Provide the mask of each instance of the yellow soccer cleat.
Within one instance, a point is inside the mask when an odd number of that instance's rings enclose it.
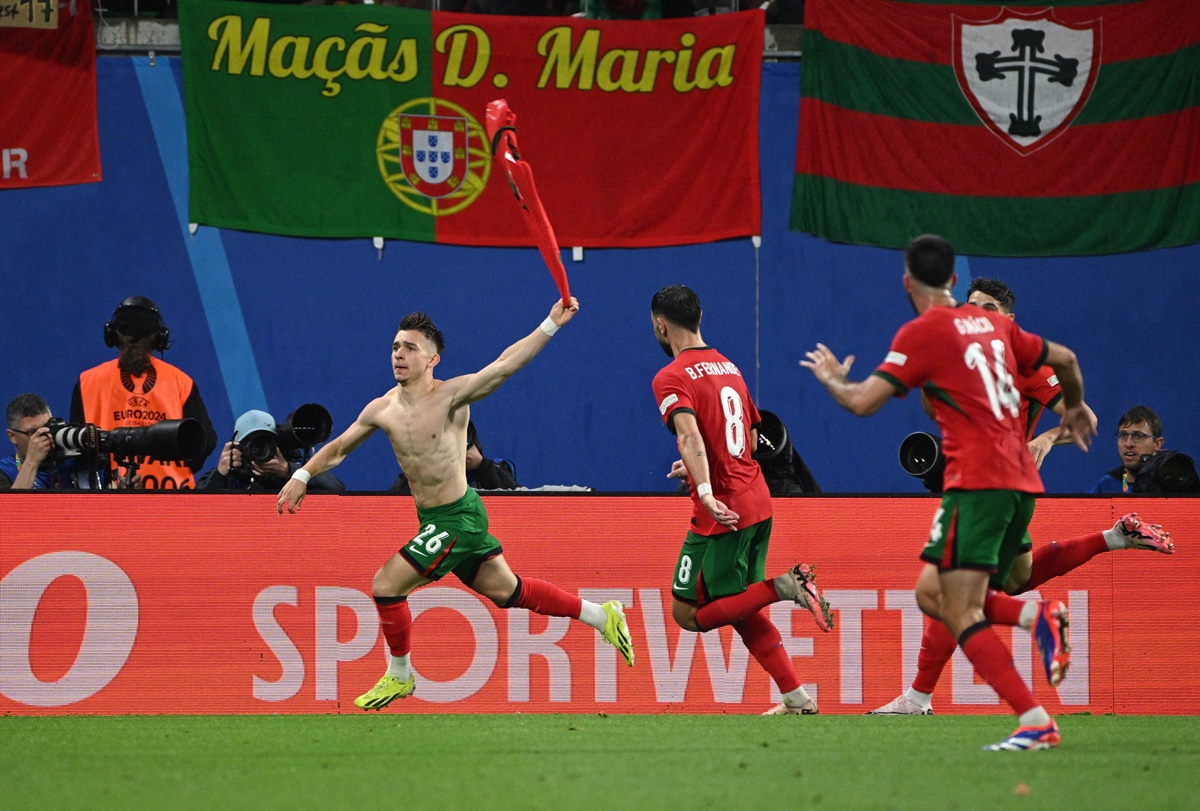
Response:
[[[378,710],[384,708],[394,700],[407,697],[415,692],[415,676],[410,676],[407,681],[402,681],[396,676],[386,674],[367,692],[355,699],[354,705],[365,710]]]
[[[617,648],[627,665],[631,667],[634,665],[634,655],[632,642],[621,603],[615,600],[603,603],[602,608],[606,615],[606,621],[601,633],[603,639],[610,644]]]

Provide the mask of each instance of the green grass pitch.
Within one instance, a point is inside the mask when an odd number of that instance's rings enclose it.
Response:
[[[979,747],[1007,736],[1014,726],[1006,716],[868,717],[861,716],[761,717],[750,715],[413,715],[389,710],[362,715],[272,716],[0,717],[0,807],[7,809],[396,809],[746,809],[1145,809],[1196,808],[1200,794],[1200,717],[1060,716],[1064,742],[1058,750],[1030,753],[984,753]]]

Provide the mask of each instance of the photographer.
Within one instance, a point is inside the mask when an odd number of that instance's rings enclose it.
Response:
[[[236,420],[233,439],[225,444],[216,468],[205,473],[200,477],[197,487],[199,491],[212,492],[226,491],[278,493],[303,462],[298,458],[289,460],[279,442],[277,425],[272,415],[264,411],[250,410]],[[330,473],[323,473],[312,477],[309,486],[309,492],[342,493],[346,489],[344,483]]]
[[[1148,407],[1140,405],[1130,409],[1121,416],[1117,433],[1117,447],[1121,464],[1107,473],[1086,492],[1094,494],[1189,493],[1200,492],[1200,485],[1193,460],[1187,455],[1163,448],[1162,424],[1160,418]]]
[[[115,477],[119,467],[126,468],[121,477],[127,484],[148,489],[190,489],[195,486],[195,472],[200,470],[216,444],[216,436],[197,386],[187,374],[162,360],[151,357],[153,349],[161,353],[171,346],[168,330],[156,305],[146,297],[134,296],[123,300],[103,329],[105,344],[118,350],[117,358],[82,372],[73,391],[70,423],[92,423],[102,431],[150,426],[158,422],[191,418],[199,422],[204,434],[204,441],[197,453],[182,463],[112,458],[109,474]]]
[[[47,402],[38,394],[28,393],[17,396],[7,406],[7,435],[15,447],[15,456],[0,458],[0,489],[25,490],[41,489],[52,490],[78,490],[76,459],[70,458],[55,462],[53,441],[46,426],[52,415]]]

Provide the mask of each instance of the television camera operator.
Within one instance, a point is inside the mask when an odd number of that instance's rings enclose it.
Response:
[[[305,460],[304,452],[328,438],[333,424],[328,412],[321,406],[309,404],[295,411],[279,426],[271,414],[260,410],[249,410],[236,420],[233,438],[223,447],[217,467],[200,476],[197,489],[206,492],[263,492],[277,494]],[[310,493],[342,493],[346,489],[344,483],[327,471],[312,477],[308,488]]]
[[[1138,405],[1125,412],[1121,417],[1116,436],[1120,465],[1107,473],[1086,492],[1094,494],[1168,494],[1200,492],[1200,483],[1193,459],[1186,454],[1165,449],[1161,421],[1157,414],[1145,405]]]

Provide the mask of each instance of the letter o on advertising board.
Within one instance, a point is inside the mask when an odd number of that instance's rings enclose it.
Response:
[[[464,700],[483,689],[494,672],[498,661],[499,639],[498,630],[489,611],[480,600],[473,595],[457,589],[442,587],[430,587],[414,593],[408,598],[414,623],[424,611],[436,608],[452,609],[462,615],[470,624],[475,640],[475,655],[467,671],[455,679],[439,682],[423,677],[414,665],[413,672],[421,684],[421,699],[435,703],[446,703]]]
[[[56,707],[76,703],[97,693],[112,681],[124,666],[132,650],[138,627],[138,599],[133,583],[121,568],[105,558],[85,552],[63,551],[39,556],[17,566],[0,581],[0,691],[6,698],[29,706]],[[63,576],[74,576],[84,584],[87,600],[87,624],[77,657],[68,672],[55,682],[41,682],[32,671],[30,653],[33,622],[36,610],[49,585]]]

